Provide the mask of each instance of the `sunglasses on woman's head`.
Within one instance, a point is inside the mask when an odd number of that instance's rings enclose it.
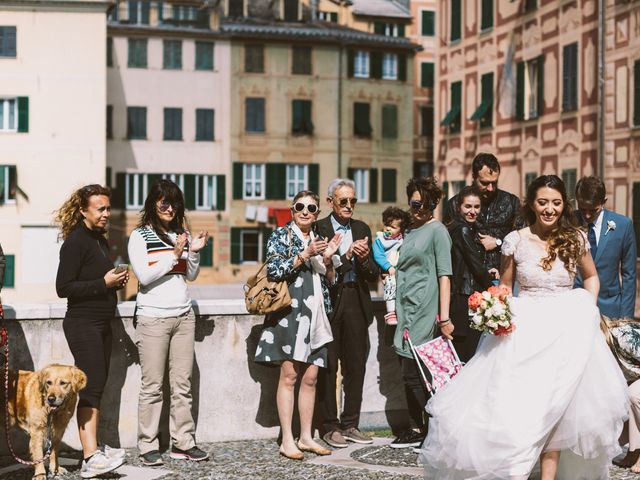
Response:
[[[305,204],[300,202],[296,202],[293,207],[296,212],[301,212],[306,208],[309,213],[314,214],[318,211],[318,206],[314,204]]]
[[[340,199],[333,199],[333,202],[338,204],[341,207],[346,207],[347,205],[354,208],[357,202],[357,198],[342,198]]]

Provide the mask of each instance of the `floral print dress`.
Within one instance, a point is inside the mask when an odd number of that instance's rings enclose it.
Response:
[[[311,322],[314,291],[313,284],[313,273],[308,263],[294,269],[293,265],[298,253],[304,251],[305,245],[291,229],[292,222],[286,226],[276,229],[269,238],[267,245],[267,269],[269,277],[275,280],[286,280],[292,301],[291,306],[280,311],[266,315],[262,331],[255,354],[255,362],[277,364],[287,360],[291,360],[323,367],[327,367],[327,344],[313,351],[310,346],[311,338]],[[327,316],[332,312],[327,281],[325,277],[321,276],[322,293]]]

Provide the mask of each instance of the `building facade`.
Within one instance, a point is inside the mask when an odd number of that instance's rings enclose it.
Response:
[[[640,6],[638,2],[610,0],[606,2],[605,23],[606,27],[604,59],[604,87],[605,91],[604,110],[604,162],[605,180],[609,199],[608,206],[617,212],[633,218],[637,242],[640,246]]]
[[[598,92],[597,81],[598,11],[594,0],[557,2],[548,0],[484,0],[478,1],[440,0],[437,23],[440,46],[437,67],[435,118],[439,125],[436,131],[436,174],[442,179],[449,197],[471,180],[471,161],[478,152],[485,151],[495,153],[502,165],[500,187],[522,197],[529,182],[541,174],[551,173],[561,175],[571,193],[578,177],[597,173],[598,145]]]
[[[159,178],[169,178],[183,189],[190,230],[195,231],[205,230],[211,234],[211,239],[201,254],[200,282],[211,283],[220,275],[219,266],[228,263],[228,246],[225,242],[229,231],[228,198],[230,165],[230,42],[219,34],[217,12],[204,8],[202,2],[149,2],[120,0],[110,12],[108,23],[107,54],[107,144],[108,182],[114,191],[111,237],[116,256],[126,259],[127,238],[137,223],[150,185]],[[129,293],[135,293],[135,285],[131,285]]]
[[[437,0],[412,0],[411,5],[411,15],[413,19],[410,38],[422,47],[422,50],[416,53],[414,63],[414,107],[413,111],[414,121],[414,137],[413,141],[414,157],[414,175],[419,176],[429,176],[434,174],[434,114],[436,86],[436,67],[440,43],[438,39],[436,12],[438,4]]]
[[[374,227],[381,224],[381,205],[395,203],[404,180],[411,175],[413,54],[418,47],[402,36],[384,34],[376,16],[354,15],[350,2],[247,1],[233,0],[211,4],[200,2],[145,2],[120,0],[109,16],[107,128],[108,178],[114,188],[113,242],[119,255],[125,259],[128,235],[135,226],[150,184],[159,177],[172,178],[183,188],[191,230],[208,230],[213,238],[204,255],[198,284],[244,282],[266,255],[266,241],[271,231],[286,219],[292,196],[303,188],[319,192],[323,200],[329,182],[337,176],[351,176],[358,184],[358,215]],[[407,10],[400,9],[394,24],[405,26],[410,20]],[[132,283],[126,296],[136,292]],[[364,32],[347,26],[357,24]]]
[[[356,182],[358,201],[357,216],[371,225],[373,230],[381,226],[381,212],[388,205],[405,202],[402,191],[404,183],[412,174],[412,61],[417,46],[404,37],[387,35],[353,29],[340,24],[354,22],[346,6],[327,1],[319,3],[315,15],[328,20],[302,21],[310,15],[306,4],[299,3],[299,17],[290,17],[287,23],[253,18],[223,21],[221,31],[230,37],[232,46],[231,137],[233,170],[230,221],[230,241],[231,271],[236,281],[243,281],[265,257],[267,238],[274,227],[286,220],[293,196],[299,190],[310,189],[320,194],[323,216],[331,211],[325,200],[328,185],[335,177],[350,177]]]
[[[73,190],[90,183],[104,183],[106,162],[105,118],[106,98],[106,29],[105,16],[109,3],[100,0],[40,1],[6,0],[0,6],[0,174],[0,240],[7,259],[2,300],[6,302],[39,300],[56,298],[55,282],[58,260],[58,229],[53,226],[54,211],[69,197]]]

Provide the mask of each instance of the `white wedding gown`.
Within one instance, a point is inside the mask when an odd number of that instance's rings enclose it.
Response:
[[[536,467],[541,452],[561,450],[558,480],[599,480],[609,478],[608,469],[612,458],[621,452],[618,439],[628,414],[628,402],[626,382],[599,329],[599,312],[590,294],[585,289],[573,289],[574,279],[558,258],[548,272],[543,271],[539,261],[547,255],[543,248],[532,240],[529,229],[507,235],[502,248],[503,255],[514,256],[520,295],[510,301],[517,330],[507,337],[484,336],[474,357],[451,382],[430,400],[426,408],[431,415],[428,434],[419,457],[425,466],[425,478],[431,480],[526,480]]]

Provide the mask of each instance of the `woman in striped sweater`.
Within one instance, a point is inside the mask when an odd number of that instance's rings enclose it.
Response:
[[[171,387],[170,432],[172,445],[170,458],[198,461],[207,460],[208,454],[197,447],[195,440],[195,424],[191,411],[192,401],[191,380],[194,357],[195,318],[186,282],[195,280],[199,274],[200,250],[207,244],[208,234],[201,231],[193,238],[185,228],[184,199],[179,187],[169,180],[160,180],[152,185],[143,209],[138,227],[132,232],[128,246],[129,260],[140,285],[137,300],[137,320],[136,339],[140,357],[142,375],[139,399],[138,424],[138,446],[142,463],[151,466],[162,465],[163,461],[159,449],[159,424],[163,401],[162,387],[166,364],[169,359],[169,382]]]

